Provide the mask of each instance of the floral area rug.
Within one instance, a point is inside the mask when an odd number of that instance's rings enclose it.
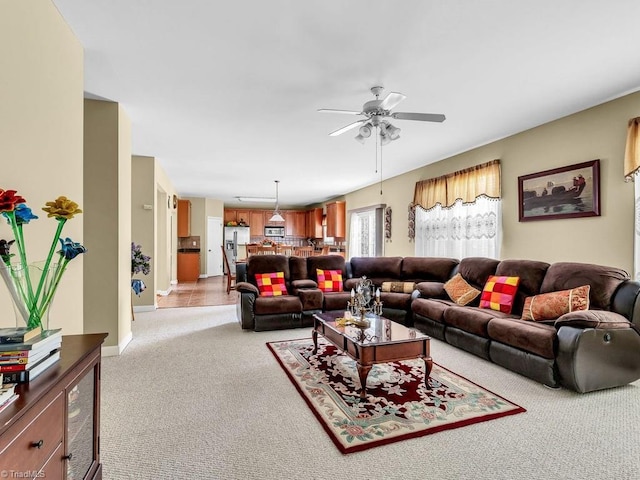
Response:
[[[525,409],[434,363],[427,389],[424,383],[424,363],[421,359],[374,365],[368,376],[366,400],[359,397],[360,384],[355,361],[319,337],[317,355],[312,355],[313,341],[309,339],[266,343],[269,348],[340,451],[346,454],[397,441],[473,424],[523,412]]]

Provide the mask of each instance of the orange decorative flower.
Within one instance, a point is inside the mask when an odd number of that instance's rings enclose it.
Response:
[[[46,202],[46,207],[43,207],[43,210],[48,213],[48,217],[54,217],[57,219],[70,219],[74,217],[74,215],[82,213],[82,211],[79,207],[78,204],[69,199],[65,196],[60,196],[54,201],[50,202]]]

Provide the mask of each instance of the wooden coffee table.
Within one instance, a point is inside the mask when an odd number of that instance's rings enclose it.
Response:
[[[314,315],[314,327],[312,333],[314,345],[313,356],[318,352],[317,338],[319,334],[332,344],[356,361],[358,374],[361,384],[360,398],[366,398],[366,379],[374,363],[386,363],[417,358],[423,359],[425,364],[425,373],[424,378],[425,384],[428,388],[428,380],[433,364],[430,354],[430,337],[386,318],[377,316],[369,318],[370,326],[364,329],[349,325],[343,326],[336,324],[336,319],[344,316],[344,312],[329,312]]]

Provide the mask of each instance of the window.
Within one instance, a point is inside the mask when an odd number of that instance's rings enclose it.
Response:
[[[350,211],[349,248],[349,257],[367,257],[382,256],[382,248],[383,244],[382,239],[384,205],[379,205]]]
[[[501,242],[501,208],[499,159],[491,162],[445,176],[417,183],[414,198],[416,204],[415,227],[415,255],[420,256],[431,256],[461,258],[472,256],[499,258]]]

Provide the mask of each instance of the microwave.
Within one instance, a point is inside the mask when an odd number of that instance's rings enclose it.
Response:
[[[264,236],[267,237],[284,237],[285,235],[285,227],[283,226],[265,226],[264,229]]]

